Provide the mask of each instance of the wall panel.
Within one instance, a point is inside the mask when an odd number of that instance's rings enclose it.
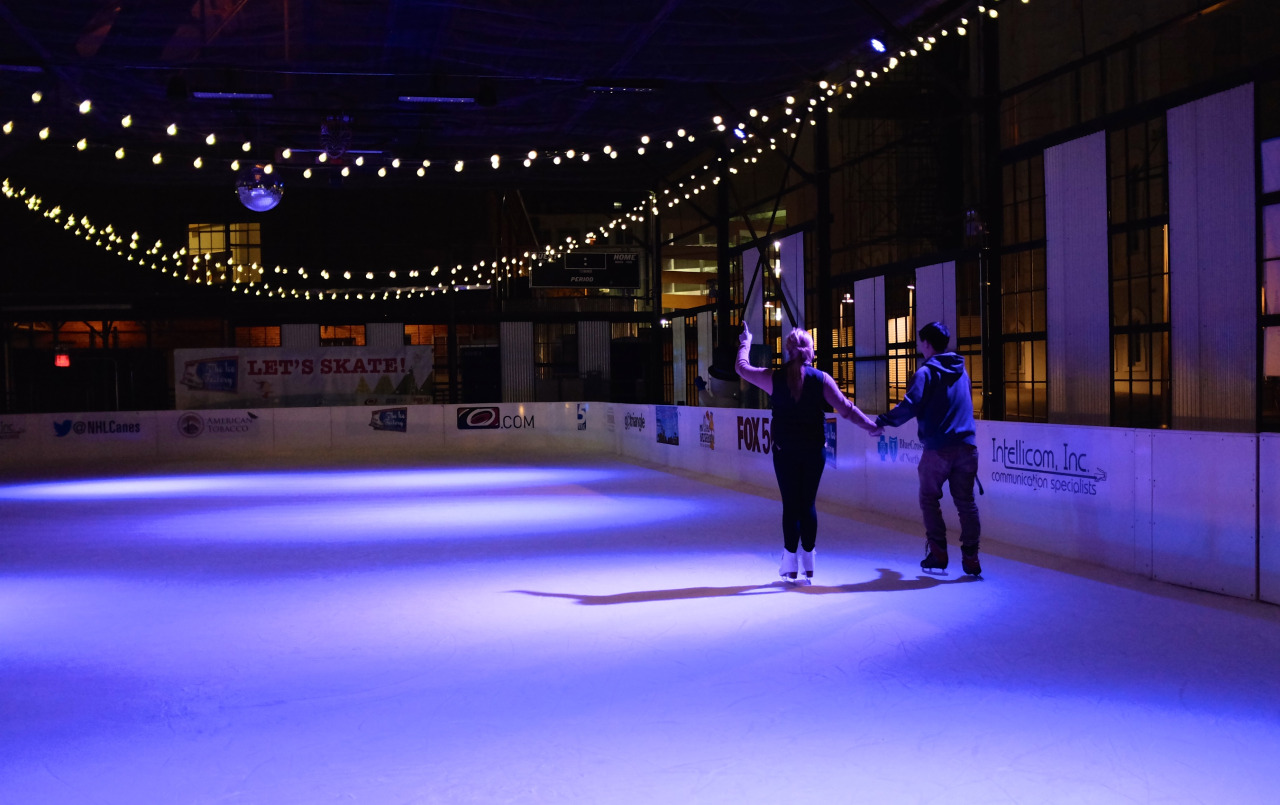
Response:
[[[1177,429],[1212,431],[1254,431],[1256,410],[1257,300],[1255,161],[1254,152],[1253,87],[1251,83],[1168,111],[1170,222],[1170,280],[1173,423]]]
[[[1110,424],[1111,379],[1109,266],[1107,220],[1107,157],[1104,131],[1045,150],[1047,352],[1049,420],[1056,423],[1104,426]]]

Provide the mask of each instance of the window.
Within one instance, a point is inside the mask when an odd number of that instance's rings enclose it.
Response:
[[[203,280],[217,284],[229,281],[252,283],[261,282],[264,273],[261,263],[261,240],[260,223],[233,223],[229,224],[192,224],[188,226],[188,254],[206,270]]]
[[[854,303],[852,293],[841,294],[834,302],[836,309],[834,319],[836,329],[832,335],[832,376],[840,390],[847,396],[854,397],[855,371],[855,352]]]
[[[1003,167],[1003,247],[1000,259],[1001,335],[1005,420],[1047,422],[1046,309],[1045,228],[1043,155],[1036,156]]]
[[[539,380],[549,380],[562,377],[576,376],[578,359],[577,352],[576,323],[534,323],[534,347],[535,377]]]
[[[685,378],[685,403],[689,405],[699,405],[699,392],[695,380],[698,376],[698,332],[696,316],[678,317],[673,320],[673,327],[680,326],[685,328],[684,333],[685,353],[683,359]],[[677,361],[681,356],[673,356]]]
[[[885,303],[887,324],[888,370],[888,399],[890,406],[902,400],[917,366],[917,350],[914,303],[915,299],[914,272],[900,272],[885,276]]]
[[[1108,172],[1111,308],[1111,345],[1113,374],[1111,422],[1118,427],[1167,428],[1171,424],[1167,160],[1166,118],[1160,117],[1108,134]]]
[[[976,419],[983,417],[983,375],[984,365],[982,351],[982,287],[979,263],[975,260],[957,262],[955,279],[956,287],[957,320],[953,334],[956,352],[964,358],[967,371],[970,377],[973,408]]]
[[[321,347],[344,346],[365,346],[365,325],[321,325],[320,330],[320,343]]]
[[[248,327],[235,327],[235,347],[279,347],[281,343],[280,326],[248,326]]]
[[[1259,385],[1260,399],[1259,403],[1260,429],[1270,431],[1280,431],[1280,137],[1262,142],[1263,182],[1261,272],[1261,299],[1262,371]]]

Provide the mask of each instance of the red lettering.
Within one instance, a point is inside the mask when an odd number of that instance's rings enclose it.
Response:
[[[376,369],[366,369],[363,359],[356,359],[351,369],[352,373],[366,373],[372,371],[376,371]]]
[[[261,369],[257,366],[257,361],[251,359],[247,361],[249,369],[248,374],[252,376],[262,374]]]
[[[314,359],[304,359],[301,363],[302,374],[314,374]]]

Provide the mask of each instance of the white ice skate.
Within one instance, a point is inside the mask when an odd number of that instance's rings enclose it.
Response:
[[[779,569],[779,574],[784,583],[793,584],[797,583],[798,562],[797,553],[792,551],[783,550],[781,563]]]

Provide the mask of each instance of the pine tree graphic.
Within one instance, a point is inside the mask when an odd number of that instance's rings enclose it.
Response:
[[[412,369],[407,375],[403,377],[401,381],[395,388],[394,394],[399,395],[411,395],[415,393],[417,385]]]

